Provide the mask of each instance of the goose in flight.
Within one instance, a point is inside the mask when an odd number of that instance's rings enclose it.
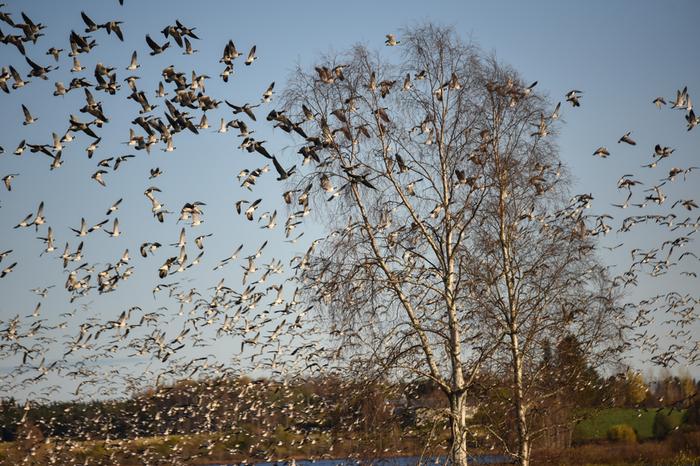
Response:
[[[565,96],[566,100],[567,101],[571,103],[573,107],[580,107],[580,100],[582,92],[583,91],[576,90],[572,90],[568,92],[567,92]]]
[[[654,149],[655,153],[655,156],[659,157],[659,159],[662,159],[670,156],[676,150],[672,148],[667,146],[661,146],[660,144],[656,144]]]
[[[253,221],[254,212],[259,206],[262,200],[261,198],[252,202],[246,210],[244,214],[249,221]],[[239,214],[241,210],[240,203],[246,203],[249,201],[238,201],[236,204],[236,208]]]
[[[23,153],[26,147],[26,142],[23,138],[23,140],[21,140],[16,149],[13,151],[14,155],[21,156]]]
[[[53,252],[55,250],[54,241],[54,237],[52,227],[49,226],[48,229],[46,237],[37,237],[37,239],[39,239],[44,242],[46,246],[44,250],[41,254]]]
[[[111,231],[104,229],[104,230],[108,235],[112,237],[116,237],[120,236],[121,233],[119,229],[119,223],[118,218],[115,218],[113,224],[112,230]]]
[[[13,263],[7,267],[6,267],[0,271],[0,278],[3,278],[13,271],[14,268],[17,264],[17,262],[15,262]]]
[[[289,170],[285,170],[278,161],[276,157],[273,156],[272,158],[274,166],[279,175],[276,181],[281,181],[287,179],[294,174],[296,169],[296,165],[292,166]]]
[[[32,222],[29,220],[34,216],[32,215],[34,214],[30,213],[25,216],[25,218],[12,228],[16,229],[19,228],[24,228],[28,227],[32,225]]]
[[[245,63],[246,66],[250,66],[258,57],[256,55],[256,45],[253,45],[248,54]]]
[[[108,210],[105,215],[109,215],[117,211],[123,199],[121,198],[115,202]]]
[[[275,84],[274,80],[268,87],[266,91],[264,92],[262,96],[262,102],[267,103],[271,102],[273,93],[273,89],[275,85]]]
[[[126,67],[126,70],[133,71],[139,68],[140,64],[138,63],[137,52],[138,51],[133,51],[131,58],[130,63],[128,67]]]
[[[24,81],[21,77],[20,75],[12,65],[9,66],[10,73],[12,77],[14,82],[12,85],[12,89],[15,90],[23,87],[30,82],[32,82],[30,80]]]
[[[252,105],[245,103],[244,105],[240,106],[235,105],[225,100],[226,104],[233,109],[233,114],[237,114],[243,112],[248,116],[254,121],[256,121],[256,117],[252,110],[252,109],[257,107],[261,104]]]
[[[46,53],[48,55],[52,55],[56,62],[58,62],[59,61],[60,53],[63,52],[63,49],[52,47],[51,46]]]
[[[47,81],[48,77],[47,75],[50,71],[58,69],[56,67],[47,66],[45,67],[39,65],[27,57],[25,57],[25,61],[30,65],[32,69],[30,71],[27,75],[29,77],[37,77]]]
[[[158,44],[147,34],[145,38],[148,45],[151,49],[150,55],[153,56],[159,54],[163,52],[170,46],[170,42],[166,41],[162,46]]]
[[[12,190],[12,188],[11,184],[13,179],[20,175],[17,173],[12,173],[14,174],[9,174],[3,177],[2,180],[8,192]]]
[[[93,179],[97,182],[104,187],[106,187],[106,184],[103,178],[103,175],[107,173],[107,171],[102,169],[95,171],[91,177]]]
[[[108,34],[113,33],[118,37],[120,41],[124,41],[123,33],[119,25],[123,23],[120,21],[110,21],[100,26],[104,27]]]
[[[98,31],[99,27],[85,12],[81,11],[81,17],[86,25],[88,27],[85,29],[85,33]]]
[[[5,258],[6,257],[10,255],[13,251],[14,250],[6,250],[1,252],[0,253],[0,262],[2,262]]]
[[[604,147],[602,146],[595,150],[595,151],[593,154],[594,156],[598,156],[602,158],[605,158],[609,156],[610,154],[608,150]]]
[[[387,46],[395,46],[401,43],[397,40],[395,35],[393,34],[386,34],[385,37],[386,37],[385,44]]]
[[[104,225],[108,223],[108,220],[105,220],[96,224],[93,226],[88,228],[87,224],[84,218],[81,218],[81,224],[78,229],[70,228],[78,237],[84,237],[88,234],[99,229]]]
[[[44,203],[45,202],[41,201],[38,207],[37,212],[35,218],[32,223],[34,224],[36,232],[37,230],[38,232],[38,227],[46,223],[46,219],[44,215]]]
[[[618,141],[618,143],[624,142],[630,145],[636,145],[636,142],[630,137],[631,133],[632,132],[626,132]]]
[[[188,38],[184,38],[184,45],[185,51],[184,49],[183,55],[191,55],[197,52],[198,52],[198,50],[193,48]]]
[[[233,41],[229,40],[225,47],[222,56],[222,58],[218,61],[227,65],[227,67],[233,67],[233,60],[243,54],[237,50]]]
[[[157,249],[161,247],[161,244],[157,242],[147,242],[142,244],[141,244],[140,248],[139,248],[141,256],[145,258],[146,257],[148,256],[148,253],[154,254],[157,250]]]

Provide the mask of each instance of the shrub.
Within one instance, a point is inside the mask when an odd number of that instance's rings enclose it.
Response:
[[[670,444],[674,451],[687,453],[693,455],[700,455],[700,431],[696,430],[688,429],[688,425],[683,427],[670,435]]]
[[[690,405],[686,411],[683,418],[683,423],[693,426],[700,426],[700,397],[696,397],[696,399]]]
[[[658,440],[662,440],[666,438],[670,432],[675,428],[669,416],[665,415],[660,411],[655,414],[653,423],[652,430],[654,438]]]
[[[607,432],[607,438],[613,442],[628,443],[635,443],[637,440],[637,436],[636,432],[630,425],[626,424],[618,424],[611,426]]]

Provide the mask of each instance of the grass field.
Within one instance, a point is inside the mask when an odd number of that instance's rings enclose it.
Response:
[[[640,410],[629,408],[612,408],[598,411],[591,411],[588,418],[578,424],[574,431],[574,441],[578,441],[576,442],[606,439],[607,429],[616,424],[627,424],[634,428],[640,441],[652,438],[652,428],[657,409]],[[674,426],[680,425],[683,415],[683,411],[664,409],[663,413],[670,416]]]

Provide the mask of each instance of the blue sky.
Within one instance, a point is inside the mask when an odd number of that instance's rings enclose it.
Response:
[[[255,102],[273,80],[279,93],[296,64],[312,65],[320,53],[345,50],[357,41],[382,50],[384,35],[427,20],[450,26],[520,72],[527,82],[538,80],[538,88],[556,104],[570,88],[584,91],[580,110],[563,104],[564,125],[559,140],[561,157],[575,176],[574,192],[593,192],[599,212],[613,209],[609,204],[623,202],[625,193],[614,188],[621,174],[632,173],[652,183],[673,166],[700,165],[700,128],[687,133],[682,111],[657,110],[651,102],[657,96],[673,97],[676,90],[688,86],[691,95],[700,88],[700,64],[694,52],[700,15],[699,2],[593,1],[576,4],[558,1],[430,2],[234,2],[126,1],[122,8],[117,1],[10,2],[3,8],[18,22],[23,10],[35,21],[49,25],[37,45],[29,45],[27,55],[40,64],[55,64],[45,52],[51,45],[67,49],[71,28],[82,33],[81,9],[99,23],[114,19],[123,21],[124,43],[100,30],[92,34],[99,44],[90,54],[79,57],[87,69],[81,74],[93,82],[92,71],[97,61],[117,68],[119,81],[131,73],[125,70],[133,50],[139,51],[139,88],[145,90],[152,104],[161,69],[172,63],[179,71],[209,74],[207,94],[236,103]],[[249,244],[242,253],[249,254],[263,241],[274,237],[236,215],[232,205],[237,200],[281,195],[282,187],[269,172],[251,194],[239,187],[235,175],[242,169],[265,165],[263,160],[237,149],[239,140],[233,131],[223,136],[207,129],[198,137],[175,137],[176,151],[168,154],[154,148],[150,156],[140,153],[117,171],[106,175],[106,189],[89,179],[98,159],[137,152],[127,146],[129,121],[137,116],[138,104],[125,100],[126,84],[116,98],[95,92],[112,121],[101,130],[102,144],[91,162],[82,150],[91,140],[82,135],[64,151],[65,166],[50,173],[48,157],[27,152],[20,158],[11,154],[21,138],[33,143],[48,143],[52,132],[65,133],[69,113],[88,119],[77,111],[85,100],[80,89],[62,97],[52,97],[54,80],[68,84],[74,75],[64,51],[59,68],[45,82],[35,78],[30,85],[0,97],[2,104],[0,175],[19,173],[10,193],[0,189],[0,250],[13,249],[15,254],[1,263],[20,262],[15,271],[0,281],[0,320],[31,313],[38,299],[28,289],[56,284],[43,304],[42,316],[55,323],[60,313],[72,310],[61,287],[66,279],[57,260],[38,257],[43,247],[32,230],[11,228],[44,200],[47,218],[56,232],[58,249],[68,240],[73,248],[78,242],[67,227],[76,228],[84,216],[89,224],[101,221],[112,202],[125,198],[118,216],[125,236],[114,239],[98,231],[85,239],[87,261],[115,262],[127,247],[136,266],[135,276],[110,295],[98,298],[88,313],[114,315],[129,306],[149,302],[156,308],[167,303],[153,300],[150,291],[155,282],[155,271],[167,254],[141,260],[137,246],[144,241],[176,242],[181,225],[161,225],[153,220],[143,190],[152,184],[164,191],[157,197],[175,212],[186,202],[205,201],[205,223],[187,237],[215,232],[206,242],[205,262],[191,287],[208,286],[222,278],[240,283],[240,264],[212,273],[212,266],[242,243]],[[144,37],[148,33],[158,42],[165,41],[159,30],[177,19],[195,29],[202,41],[191,41],[199,53],[185,57],[174,44],[163,54],[150,58]],[[250,68],[237,61],[234,78],[226,85],[219,79],[221,50],[230,38],[244,54],[255,43],[259,59]],[[637,299],[670,284],[686,292],[698,292],[697,279],[673,278],[645,282],[629,295]],[[649,161],[656,143],[676,148],[673,159],[653,173],[639,167]],[[286,154],[291,141],[282,133],[257,125],[257,139],[267,139],[276,152]],[[266,260],[303,252],[308,241],[292,245],[271,240]],[[13,65],[25,75],[28,67],[14,46],[0,46],[0,65]],[[700,194],[696,171],[689,182],[669,188],[669,197],[692,198]],[[640,248],[651,248],[658,244],[658,231],[646,230],[631,237]],[[23,128],[21,104],[25,104],[40,121]],[[628,252],[614,251],[603,258],[610,263],[627,264]],[[232,118],[226,107],[210,113],[209,122],[216,128],[220,117]],[[615,143],[628,130],[637,141],[636,148]],[[590,154],[599,146],[607,146],[613,154],[604,161]],[[148,169],[158,166],[165,174],[154,181],[148,180]],[[610,246],[622,241],[612,233],[604,241]],[[305,240],[311,240],[318,231],[307,227]],[[11,32],[7,24],[0,24],[3,33]]]

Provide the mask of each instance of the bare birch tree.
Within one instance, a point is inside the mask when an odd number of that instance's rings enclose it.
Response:
[[[467,398],[482,366],[506,344],[512,347],[514,387],[522,391],[523,350],[519,344],[520,332],[537,327],[520,324],[537,316],[517,308],[516,296],[533,290],[517,288],[521,264],[514,263],[515,248],[529,248],[529,254],[546,257],[554,243],[541,244],[524,230],[522,243],[511,238],[512,214],[524,211],[522,207],[546,206],[552,212],[562,191],[553,190],[560,169],[555,146],[545,137],[549,120],[546,101],[512,71],[483,56],[477,48],[461,41],[451,30],[428,25],[403,32],[397,52],[389,61],[359,45],[346,54],[325,57],[314,70],[297,69],[285,94],[285,112],[274,112],[267,116],[285,131],[305,137],[299,151],[306,162],[286,200],[313,211],[332,231],[298,264],[311,298],[317,300],[335,335],[339,337],[338,353],[384,376],[428,378],[439,386],[449,401],[450,457],[454,465],[467,464]],[[567,279],[539,290],[532,302],[546,306],[550,295],[568,287]],[[526,462],[529,451],[524,417],[519,423],[521,461]],[[530,265],[540,273],[529,278],[560,272],[545,260]],[[485,282],[485,288],[502,293],[494,303],[478,296]],[[580,256],[579,243],[569,255]],[[569,222],[575,231],[581,228],[578,221]],[[522,395],[513,400],[522,406]],[[567,255],[556,255],[565,263]],[[495,321],[487,319],[501,313]]]
[[[491,61],[492,82],[487,84],[489,95],[484,104],[486,141],[484,171],[485,184],[490,188],[480,208],[478,225],[471,232],[479,241],[468,250],[473,266],[467,273],[473,299],[477,301],[494,340],[505,334],[503,351],[499,351],[500,366],[510,373],[510,393],[518,441],[516,454],[521,465],[529,464],[532,435],[538,435],[527,422],[531,415],[558,395],[561,386],[554,385],[554,390],[542,392],[541,353],[544,341],[556,345],[573,334],[578,338],[592,365],[599,366],[621,351],[624,312],[617,304],[617,293],[596,255],[595,235],[607,233],[606,217],[586,214],[590,196],[581,195],[568,199],[569,176],[559,160],[551,137],[556,134],[557,110],[544,111],[537,95],[529,94],[524,100],[518,92],[516,72]]]

